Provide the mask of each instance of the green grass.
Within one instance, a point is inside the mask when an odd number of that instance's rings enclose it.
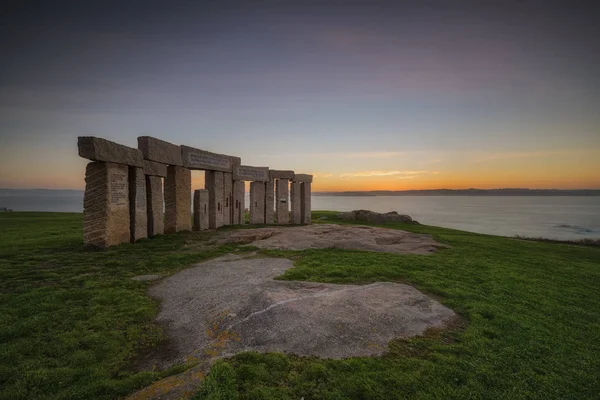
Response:
[[[600,248],[490,236],[420,225],[389,224],[385,226],[430,234],[451,247],[431,256],[397,255],[338,250],[272,251],[264,253],[294,259],[296,266],[280,278],[343,283],[390,281],[410,283],[463,315],[463,322],[445,331],[429,331],[424,337],[393,341],[385,357],[324,360],[275,354],[244,353],[217,363],[195,398],[200,399],[438,399],[598,399],[600,391]],[[117,398],[177,370],[134,373],[130,366],[132,358],[143,349],[157,344],[164,336],[152,322],[158,305],[146,296],[147,283],[130,281],[131,276],[148,273],[170,274],[194,262],[230,251],[236,247],[213,247],[206,251],[196,245],[208,241],[209,234],[188,233],[164,236],[99,252],[83,252],[81,241],[81,214],[0,213],[0,399],[104,399]],[[312,216],[328,218],[323,222],[336,221],[334,212],[314,212]]]

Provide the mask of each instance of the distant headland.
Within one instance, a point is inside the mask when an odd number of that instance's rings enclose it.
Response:
[[[355,191],[333,192],[313,192],[312,196],[600,196],[600,189],[580,189],[574,190],[542,189],[511,188],[493,189],[472,189],[444,189],[388,191],[384,190],[370,191]]]

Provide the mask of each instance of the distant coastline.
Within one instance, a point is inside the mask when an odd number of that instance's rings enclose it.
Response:
[[[600,189],[578,189],[574,190],[544,189],[510,188],[492,189],[473,189],[448,189],[414,190],[388,191],[383,190],[373,191],[354,191],[332,192],[313,192],[312,196],[362,196],[366,197],[381,196],[600,196]],[[36,195],[40,196],[49,195],[82,195],[84,191],[73,189],[20,189],[0,188],[0,195]]]
[[[422,190],[384,191],[355,191],[333,192],[313,192],[312,196],[414,196],[600,196],[600,189],[586,189],[570,190],[548,189],[502,188],[504,189],[444,189]]]

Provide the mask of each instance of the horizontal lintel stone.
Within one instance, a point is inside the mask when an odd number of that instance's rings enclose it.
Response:
[[[144,160],[144,175],[151,176],[167,177],[167,165],[165,164],[160,163],[147,160]]]
[[[82,157],[94,161],[109,162],[138,167],[143,167],[143,156],[140,150],[126,146],[101,138],[90,136],[82,136],[78,138],[78,154]]]
[[[296,182],[302,182],[311,183],[313,180],[313,175],[307,174],[295,174],[295,176],[293,180]]]
[[[233,167],[233,180],[254,181],[259,181],[266,182],[270,180],[269,171],[269,167],[258,167],[242,165]]]
[[[241,165],[241,158],[215,153],[183,145],[181,147],[181,153],[183,164],[186,168],[200,170],[207,170],[227,172],[231,173],[234,165]]]
[[[138,148],[142,151],[144,159],[169,165],[184,166],[181,157],[181,151],[180,146],[149,136],[140,136],[138,139]]]
[[[290,170],[269,170],[270,178],[273,179],[286,179],[293,180],[295,175],[294,171]]]

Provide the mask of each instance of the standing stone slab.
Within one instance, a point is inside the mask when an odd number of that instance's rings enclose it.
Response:
[[[269,167],[256,167],[243,165],[233,166],[233,179],[237,180],[250,181],[260,181],[264,182],[269,181]]]
[[[301,182],[292,182],[290,191],[291,215],[291,224],[302,224],[301,209]]]
[[[130,218],[130,239],[132,243],[140,239],[148,237],[147,214],[146,189],[146,181],[144,173],[144,168],[134,167],[129,167],[129,196]]]
[[[275,199],[276,205],[276,219],[278,224],[289,224],[289,207],[288,203],[289,193],[289,181],[286,179],[277,179],[275,183],[276,187],[276,195]]]
[[[164,192],[165,202],[165,233],[172,233],[182,231],[191,230],[191,171],[183,167],[172,165],[168,167],[167,176],[165,180],[165,188]]]
[[[274,180],[270,180],[265,183],[265,219],[264,224],[274,224],[274,218],[275,214],[274,209],[274,200],[275,196],[274,189]]]
[[[273,169],[269,170],[270,178],[271,179],[283,179],[294,180],[295,175],[294,171],[290,170],[271,170]]]
[[[265,182],[250,182],[250,224],[264,224],[265,218]]]
[[[209,226],[212,230],[223,226],[223,196],[224,192],[223,185],[223,172],[213,171],[205,171],[205,187],[209,193]]]
[[[155,138],[148,136],[138,137],[138,147],[142,152],[144,159],[170,165],[183,166],[180,146]]]
[[[223,173],[223,189],[224,191],[223,196],[224,200],[223,209],[223,225],[227,226],[232,224],[232,216],[233,208],[232,204],[233,198],[233,182],[231,173]]]
[[[146,176],[146,193],[148,236],[150,237],[161,234],[164,234],[164,226],[163,181],[161,177],[157,176]]]
[[[86,168],[83,221],[84,243],[85,247],[104,248],[130,241],[128,168],[126,165],[102,162],[90,162]]]
[[[232,169],[234,165],[238,165],[242,162],[240,158],[211,152],[182,145],[181,150],[182,161],[184,166],[190,169],[201,170],[227,172],[232,173]]]
[[[209,229],[209,215],[208,211],[209,201],[209,194],[208,190],[204,189],[199,189],[194,191],[194,200],[193,205],[194,209],[193,222],[193,231],[200,231]]]
[[[143,167],[143,159],[141,150],[128,147],[105,139],[89,136],[78,137],[78,153],[81,157],[95,161],[100,161],[123,164],[131,166]]]
[[[311,212],[312,214],[311,205],[311,183],[307,182],[301,182],[301,219],[303,224],[311,224]]]
[[[245,222],[245,185],[244,181],[233,181],[233,218],[232,225],[243,225]]]

